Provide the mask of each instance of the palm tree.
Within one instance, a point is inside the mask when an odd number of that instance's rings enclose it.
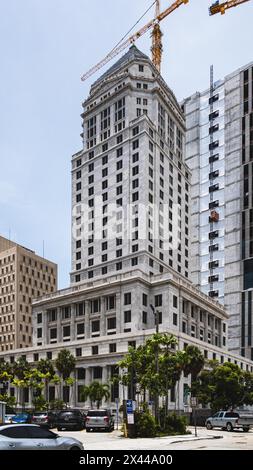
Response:
[[[184,359],[184,365],[183,369],[185,374],[187,375],[191,374],[192,391],[195,396],[196,396],[197,392],[197,379],[199,374],[203,368],[205,363],[205,360],[203,355],[197,346],[188,345],[185,349],[184,354],[185,352]]]
[[[93,407],[93,403],[96,402],[97,408],[99,409],[103,399],[108,400],[110,396],[110,392],[109,385],[107,384],[103,384],[97,381],[93,381],[89,386],[84,386],[82,389],[82,398],[85,402],[89,396],[89,398],[91,403],[91,408]]]
[[[40,359],[40,360],[37,365],[37,370],[43,374],[44,374],[45,386],[45,398],[47,402],[49,399],[49,383],[54,376],[55,374],[55,372],[52,361],[49,359]]]
[[[61,373],[63,380],[66,380],[74,370],[75,369],[76,361],[74,356],[68,350],[64,349],[59,352],[59,353],[55,362],[55,363],[57,370]]]
[[[55,362],[56,367],[58,371],[61,375],[64,382],[66,383],[70,377],[71,373],[75,370],[76,360],[74,356],[68,351],[69,350],[64,349],[59,352],[59,353]]]

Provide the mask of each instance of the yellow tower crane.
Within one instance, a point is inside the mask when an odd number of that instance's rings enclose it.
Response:
[[[211,5],[211,6],[209,9],[210,15],[213,15],[218,13],[225,14],[226,10],[236,6],[240,5],[249,1],[250,0],[229,0],[220,4],[219,1],[218,1]]]
[[[152,45],[151,49],[152,55],[152,62],[160,73],[161,67],[162,53],[163,49],[162,44],[162,33],[160,27],[160,22],[164,19],[183,4],[187,4],[190,0],[177,0],[172,3],[169,7],[162,12],[160,12],[160,0],[156,0],[156,10],[155,17],[138,31],[126,39],[121,42],[106,55],[104,59],[103,59],[84,74],[81,78],[83,82],[115,57],[121,52],[147,32],[153,28],[152,35]]]

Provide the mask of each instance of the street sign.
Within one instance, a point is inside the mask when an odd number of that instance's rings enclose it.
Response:
[[[126,408],[127,414],[132,414],[134,410],[133,405],[133,400],[127,400],[126,404]]]
[[[197,405],[197,397],[191,397],[190,401],[191,405],[191,407],[196,407]]]
[[[128,413],[127,416],[127,423],[130,424],[134,424],[134,414],[132,413]]]

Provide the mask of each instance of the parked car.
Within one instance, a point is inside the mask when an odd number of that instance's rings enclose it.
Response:
[[[207,418],[206,423],[206,428],[210,431],[213,427],[217,427],[231,431],[234,429],[242,428],[247,433],[252,425],[253,427],[253,415],[241,415],[237,412],[229,411],[220,411],[216,413],[211,417]]]
[[[36,425],[30,424],[0,425],[0,450],[84,450],[83,444],[76,439],[69,437],[62,437],[53,432]]]
[[[110,432],[114,430],[114,420],[113,416],[110,411],[111,410],[101,409],[92,409],[87,412],[85,427],[87,432],[98,430],[104,430]]]
[[[24,413],[17,413],[17,414],[13,416],[12,421],[14,423],[20,424],[24,424],[31,423],[31,418],[32,418],[30,413],[22,412]]]
[[[70,430],[83,430],[85,426],[83,416],[80,410],[63,410],[61,411],[60,411],[57,417],[57,427],[58,431],[65,429]]]
[[[14,422],[12,421],[15,416],[14,412],[13,414],[6,414],[5,417],[4,424],[8,424]]]
[[[54,411],[43,411],[39,412],[34,412],[32,416],[31,423],[33,424],[37,424],[44,427],[51,429],[55,428],[57,425],[57,421],[58,413],[60,412]]]

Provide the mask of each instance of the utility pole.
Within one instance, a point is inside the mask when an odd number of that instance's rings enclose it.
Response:
[[[150,307],[154,315],[156,330],[156,334],[160,333],[159,332],[159,313],[154,307],[151,303],[150,306]],[[159,421],[159,395],[160,394],[156,393],[154,398],[155,398],[155,417],[157,424]],[[158,348],[156,345],[155,358],[155,369],[157,376],[159,372],[159,363]]]

